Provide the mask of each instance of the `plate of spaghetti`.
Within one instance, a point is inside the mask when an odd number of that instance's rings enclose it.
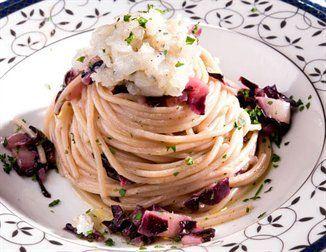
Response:
[[[38,226],[56,235],[85,244],[96,241],[96,247],[110,246],[119,249],[156,249],[195,246],[212,243],[247,227],[279,207],[304,183],[319,157],[325,138],[325,119],[318,95],[304,74],[288,59],[268,46],[244,35],[200,23],[194,23],[179,16],[168,19],[164,10],[148,5],[146,9],[117,16],[110,22],[95,29],[60,40],[38,51],[5,77],[0,95],[2,120],[0,125],[3,171],[0,177],[0,195],[3,200]],[[56,86],[45,91],[43,82]]]

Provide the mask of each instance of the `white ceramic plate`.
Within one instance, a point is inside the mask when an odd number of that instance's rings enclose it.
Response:
[[[278,242],[279,236],[291,229],[286,226],[298,221],[304,223],[300,219],[314,217],[298,214],[293,215],[290,210],[283,213],[285,206],[295,212],[291,207],[301,202],[302,207],[308,207],[298,195],[298,191],[311,176],[321,155],[325,139],[325,120],[323,106],[315,87],[302,70],[289,58],[272,47],[247,35],[205,25],[200,41],[203,46],[220,59],[223,72],[229,78],[235,80],[243,76],[262,86],[276,84],[280,91],[301,99],[305,104],[310,103],[310,108],[294,114],[292,127],[284,139],[281,148],[274,147],[275,152],[281,156],[279,167],[271,169],[267,176],[273,182],[264,185],[262,198],[254,202],[255,209],[245,217],[216,227],[216,237],[212,243],[203,245],[208,248],[240,249],[245,250],[253,243],[253,249],[270,247],[276,250],[284,248],[284,244]],[[16,38],[11,46],[16,54],[27,55],[1,78],[0,107],[0,136],[7,136],[14,128],[10,121],[13,117],[20,117],[35,126],[42,128],[44,111],[60,88],[64,74],[70,67],[72,58],[76,49],[87,46],[90,35],[89,31],[74,33],[69,36],[58,36],[56,41],[46,42],[47,34],[36,31],[27,35],[18,35],[16,29],[8,29],[9,35]],[[35,244],[60,248],[64,244],[65,248],[84,249],[88,247],[104,247],[100,244],[92,244],[79,240],[61,229],[75,217],[90,207],[79,198],[65,179],[55,172],[51,172],[47,179],[46,186],[53,196],[51,200],[44,198],[41,194],[37,184],[29,179],[18,177],[13,171],[9,176],[0,170],[0,202],[13,214],[0,214],[0,236],[5,240],[23,247]],[[113,249],[135,250],[118,237],[114,237],[116,244]],[[57,198],[61,200],[62,204],[52,209],[48,207],[49,202]],[[264,212],[269,217],[257,224],[257,217]],[[217,14],[214,9],[205,15],[205,19],[209,21],[211,13]],[[67,6],[53,5],[53,10],[63,7],[69,10]],[[41,17],[38,27],[42,21],[42,12],[35,8]],[[18,222],[17,216],[28,223]],[[169,249],[172,244],[166,244],[164,248]],[[67,10],[66,18],[72,18]],[[54,22],[68,22],[68,26],[72,21],[59,21]],[[75,29],[80,22],[75,21]],[[49,28],[50,36],[54,31]],[[134,8],[142,8],[136,4]],[[284,142],[290,142],[286,147]],[[317,188],[317,192],[324,191]],[[243,240],[240,234],[245,236]],[[10,56],[6,61],[10,61]]]

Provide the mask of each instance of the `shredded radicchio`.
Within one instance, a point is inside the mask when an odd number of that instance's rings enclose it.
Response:
[[[146,97],[146,104],[153,107],[171,106],[175,106],[184,103],[188,104],[191,110],[195,113],[199,115],[205,115],[205,105],[206,97],[208,94],[208,86],[199,79],[197,78],[190,78],[181,96],[175,97],[170,96],[152,97]]]
[[[119,181],[121,186],[125,186],[126,184],[130,184],[134,183],[121,175],[119,175],[117,171],[113,168],[104,154],[101,155],[103,165],[106,171],[108,177],[109,177],[117,181]]]
[[[193,211],[198,211],[200,207],[201,204],[209,205],[213,205],[217,204],[227,196],[230,192],[229,182],[228,178],[226,178],[214,184],[211,187],[206,189],[201,192],[194,194],[192,197],[185,201],[184,206],[189,209]]]
[[[65,230],[76,235],[78,238],[86,240],[90,242],[97,241],[102,241],[104,238],[102,234],[95,230],[86,236],[83,234],[82,233],[80,234],[77,233],[77,228],[73,227],[74,226],[70,223],[67,223],[63,230]]]
[[[159,207],[152,207],[146,210],[139,206],[131,213],[125,212],[119,205],[113,205],[111,208],[113,215],[113,219],[109,221],[103,221],[103,224],[108,228],[111,233],[116,233],[120,234],[129,240],[133,245],[147,245],[152,243],[160,237],[173,238],[178,238],[182,240],[185,236],[184,244],[192,244],[191,239],[186,237],[189,236],[195,237],[197,242],[202,243],[211,240],[215,235],[215,229],[202,229],[198,227],[196,221],[192,221],[190,217],[171,213]]]
[[[35,177],[35,179],[38,183],[42,192],[45,197],[51,197],[51,195],[46,189],[44,185],[46,174],[50,169],[56,169],[55,148],[52,142],[39,130],[32,126],[28,127],[36,134],[36,138],[31,138],[28,134],[20,132],[14,134],[4,139],[3,143],[2,143],[5,148],[11,152],[12,157],[8,156],[8,160],[10,160],[11,169],[12,168],[16,171],[19,176],[28,177]],[[44,150],[47,162],[44,164],[40,162],[37,150],[37,145],[42,145]],[[5,160],[0,160],[4,163]],[[10,171],[7,170],[9,174]]]
[[[284,135],[286,134],[290,127],[291,123],[291,114],[297,106],[296,102],[278,91],[275,85],[271,86],[267,86],[262,89],[258,87],[259,86],[243,77],[241,77],[240,82],[246,87],[239,90],[237,96],[239,100],[241,107],[245,108],[249,114],[253,123],[262,123],[262,130],[265,135],[270,137],[273,142],[279,146]]]

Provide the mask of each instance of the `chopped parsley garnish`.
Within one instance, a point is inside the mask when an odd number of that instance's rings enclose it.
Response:
[[[268,101],[267,103],[270,105],[274,104],[273,103],[273,101]]]
[[[308,99],[309,101],[312,97],[310,94],[308,97]]]
[[[78,61],[82,63],[84,62],[85,58],[85,56],[81,56],[75,60]]]
[[[8,143],[8,141],[6,137],[5,137],[2,144],[4,146],[2,147],[7,147]]]
[[[85,233],[88,235],[89,235],[93,234],[93,230],[89,230]]]
[[[91,211],[91,209],[89,209],[84,213],[89,214]]]
[[[279,155],[278,157],[278,155],[274,153],[272,156],[271,161],[273,163],[279,162],[281,159]]]
[[[198,23],[195,25],[194,26],[192,30],[192,34],[197,34],[199,29],[199,23]]]
[[[67,154],[70,152],[66,149],[64,153]]]
[[[175,64],[175,67],[179,67],[184,65],[185,64],[179,61]]]
[[[145,250],[148,249],[144,246],[141,246],[140,245],[139,250]]]
[[[109,238],[105,241],[105,245],[107,246],[111,246],[109,247],[114,246],[115,242],[110,238]]]
[[[304,109],[304,105],[303,105],[299,107],[299,111],[302,112]]]
[[[245,109],[246,111],[249,115],[252,123],[255,124],[259,124],[259,118],[262,114],[262,113],[261,109],[257,106],[253,109]]]
[[[180,236],[176,236],[175,238],[174,236],[174,241],[176,242],[180,242],[181,241],[181,237]]]
[[[187,36],[186,41],[187,46],[188,45],[192,45],[196,40],[196,39],[189,36]]]
[[[51,203],[50,202],[48,206],[51,207],[53,207],[57,205],[61,202],[60,199],[55,199],[57,200],[53,200]]]
[[[271,183],[271,179],[266,179],[265,178],[264,183],[267,184]]]
[[[144,28],[146,28],[146,24],[148,21],[146,18],[140,17],[139,16],[138,21],[139,25]]]
[[[161,245],[158,245],[158,244],[153,247],[155,248],[165,248]]]
[[[234,128],[240,130],[242,127],[237,124],[237,122],[234,122]]]
[[[253,198],[257,198],[258,194],[259,195],[263,188],[263,184],[261,184],[255,194]]]
[[[290,142],[289,141],[287,142],[284,143],[285,146],[289,145]]]
[[[163,53],[165,56],[167,55],[168,51],[166,50],[164,50]]]
[[[176,152],[176,146],[175,145],[173,146],[167,146],[166,148],[168,152],[170,149],[174,151],[172,152]]]
[[[106,49],[103,48],[102,51],[104,53],[106,53]]]
[[[136,220],[141,220],[142,218],[142,213],[137,213],[135,217]]]
[[[133,32],[130,32],[129,36],[124,40],[126,41],[129,46],[135,37],[135,34],[134,36]]]
[[[158,11],[160,14],[164,14],[169,11],[167,10],[163,10],[157,8],[154,10]]]
[[[176,176],[180,173],[177,171],[172,174],[175,176]]]
[[[226,159],[227,155],[228,154],[224,154],[222,157],[222,159]]]
[[[16,131],[16,133],[20,131],[22,128],[22,126],[17,126],[15,133]]]
[[[249,213],[250,209],[248,206],[246,209],[246,213]]]
[[[116,152],[116,150],[112,147],[110,145],[109,149],[112,154],[115,154]]]
[[[310,103],[309,101],[306,105],[306,108],[309,109],[311,104]]]
[[[250,93],[249,89],[243,89],[238,92],[244,96],[244,98],[249,98]]]
[[[119,193],[122,198],[123,197],[126,195],[126,189],[122,188],[119,190]]]
[[[13,168],[16,162],[16,159],[15,158],[5,154],[0,154],[0,160],[3,164],[3,167],[4,173],[5,171],[8,175],[10,172]]]
[[[191,158],[193,157],[187,157],[185,160],[186,164],[189,165],[193,165],[194,163],[193,159]]]
[[[129,14],[125,15],[124,15],[123,19],[125,22],[129,22],[131,17],[131,15]]]
[[[253,13],[257,12],[257,8],[256,7],[252,7],[251,10],[252,14]]]

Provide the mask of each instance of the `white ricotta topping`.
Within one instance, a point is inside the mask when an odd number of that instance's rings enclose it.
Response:
[[[73,220],[73,226],[77,229],[77,233],[80,234],[82,234],[86,236],[91,232],[93,231],[94,223],[92,219],[88,214],[84,213],[80,215]]]
[[[91,75],[94,80],[104,86],[113,87],[123,80],[129,80],[133,82],[127,86],[129,93],[150,96],[159,96],[166,95],[177,96],[181,95],[190,77],[195,77],[195,66],[201,51],[193,34],[189,33],[190,24],[178,17],[167,21],[160,12],[153,8],[145,12],[141,12],[120,16],[114,24],[99,27],[92,35],[91,44],[90,48],[79,51],[74,59],[74,68],[83,69],[87,63],[87,60],[95,56],[99,56],[105,63]],[[84,63],[76,61],[80,56],[86,56]]]

